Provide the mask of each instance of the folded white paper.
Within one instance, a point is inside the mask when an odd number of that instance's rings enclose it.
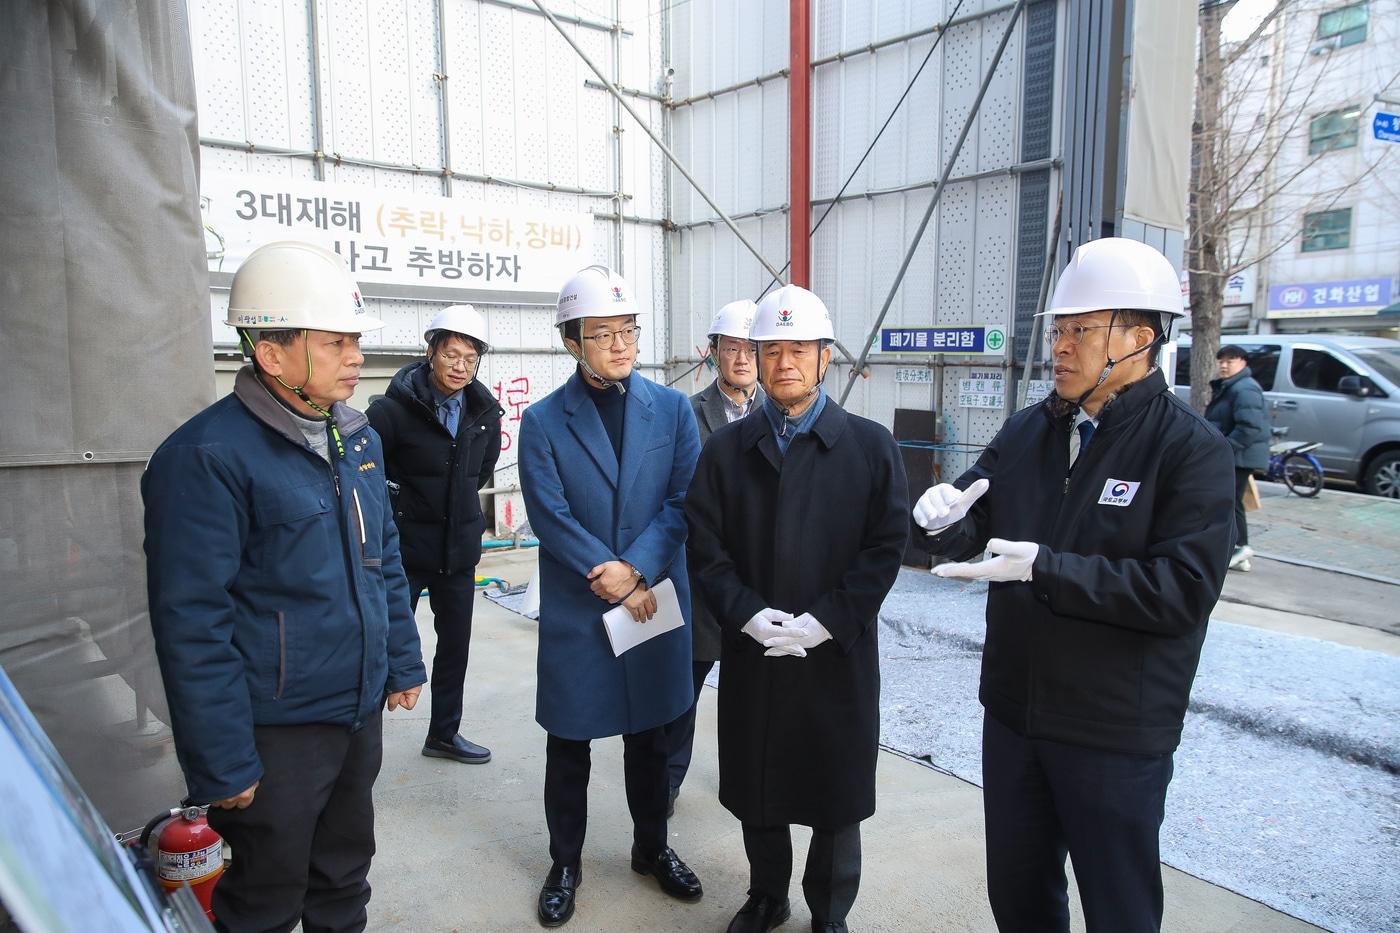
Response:
[[[651,589],[657,603],[657,612],[649,621],[642,623],[635,620],[624,606],[619,605],[605,613],[602,617],[611,646],[615,656],[620,656],[628,650],[654,637],[683,626],[684,620],[673,582],[668,578]]]

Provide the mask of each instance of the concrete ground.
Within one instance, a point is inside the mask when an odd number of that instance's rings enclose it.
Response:
[[[379,851],[371,875],[370,930],[519,931],[538,929],[533,904],[549,862],[542,804],[544,733],[533,720],[536,625],[478,596],[463,734],[493,749],[492,763],[470,767],[420,756],[428,706],[385,717],[385,760],[377,791]],[[673,901],[629,868],[630,828],[622,785],[621,744],[617,738],[596,742],[590,800],[592,818],[576,915],[566,929],[574,931],[722,931],[744,899],[747,873],[738,823],[717,802],[715,692],[707,688],[701,698],[695,760],[671,824],[673,845],[706,885],[703,901],[688,905]],[[881,753],[878,774],[879,811],[863,828],[864,870],[861,895],[849,920],[856,931],[994,931],[985,889],[981,793],[978,787],[891,753]],[[1288,933],[1318,928],[1167,867],[1165,930],[1183,933]],[[491,553],[479,572],[517,583],[528,580],[534,551]],[[783,930],[804,930],[809,918],[795,878],[793,918]],[[425,600],[419,618],[425,655],[431,657],[434,638]],[[796,864],[805,856],[805,831],[795,832]],[[1073,929],[1084,929],[1077,912]]]
[[[1283,621],[1276,614],[1305,616],[1400,635],[1400,615],[1393,607],[1400,590],[1393,581],[1400,580],[1400,502],[1327,488],[1314,500],[1289,495],[1281,484],[1260,483],[1261,508],[1247,516],[1251,545],[1260,554],[1251,561],[1251,573],[1231,572],[1227,578],[1218,617],[1253,624],[1243,614],[1270,627]],[[1384,651],[1393,639],[1375,639],[1362,632],[1335,631],[1328,639]],[[1250,616],[1245,606],[1265,611]]]

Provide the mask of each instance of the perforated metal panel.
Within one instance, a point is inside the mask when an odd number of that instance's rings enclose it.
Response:
[[[625,115],[619,144],[612,104],[606,92],[584,86],[594,76],[552,26],[535,14],[471,0],[443,0],[441,34],[436,0],[191,0],[202,135],[210,138],[310,151],[316,147],[315,99],[319,85],[327,179],[399,191],[457,196],[495,203],[614,214],[620,152],[624,214],[653,218],[666,216],[664,162],[645,135]],[[498,392],[508,413],[502,465],[511,466],[520,410],[562,384],[575,367],[561,350],[550,307],[477,304],[487,317],[492,346],[480,376]],[[660,89],[662,16],[649,0],[576,0],[550,4],[554,11],[603,23],[618,15],[627,31],[616,40],[598,29],[565,24],[565,29],[604,69],[617,69],[625,85]],[[642,300],[658,312],[648,316],[641,354],[645,372],[654,373],[669,354],[671,326],[666,313],[667,252],[662,228],[626,223],[619,239],[616,219],[594,221],[595,260],[624,267]],[[387,326],[364,340],[372,366],[377,353],[417,354],[426,324],[449,300],[369,298],[366,304]],[[202,156],[205,171],[313,177],[317,166],[309,159],[204,146]],[[542,187],[524,187],[456,178],[445,193],[441,75],[446,75],[451,168],[460,173],[530,182]],[[221,323],[227,304],[226,280],[210,294],[216,346],[234,347],[234,333]],[[516,526],[525,517],[518,497],[497,501],[497,524]],[[423,168],[419,173],[335,161],[335,156]],[[660,103],[636,102],[655,127],[663,121]],[[588,189],[599,196],[541,190],[547,185]],[[496,478],[500,486],[519,482],[513,469],[503,469]],[[319,40],[313,49],[309,7],[314,13]]]

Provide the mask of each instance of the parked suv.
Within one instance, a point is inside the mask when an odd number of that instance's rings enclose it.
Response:
[[[1220,343],[1241,346],[1248,355],[1251,372],[1262,387],[1273,424],[1288,428],[1290,441],[1318,441],[1323,445],[1314,452],[1330,478],[1356,482],[1365,492],[1400,499],[1400,341],[1377,338],[1327,335],[1224,335]],[[1189,393],[1189,337],[1182,337],[1176,371],[1176,392],[1185,398]]]

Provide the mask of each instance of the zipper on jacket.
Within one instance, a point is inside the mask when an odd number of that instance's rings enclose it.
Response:
[[[284,694],[286,670],[286,642],[285,619],[284,612],[278,611],[277,616],[279,651],[279,660],[277,686],[274,698],[280,700]]]

